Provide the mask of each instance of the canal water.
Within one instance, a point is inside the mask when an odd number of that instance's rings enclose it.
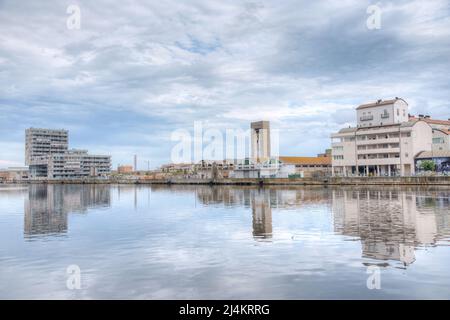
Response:
[[[0,299],[30,298],[59,299],[118,298],[151,299],[351,299],[450,298],[450,189],[434,187],[421,188],[379,187],[352,188],[316,187],[273,187],[267,188],[226,186],[57,185],[0,186]]]

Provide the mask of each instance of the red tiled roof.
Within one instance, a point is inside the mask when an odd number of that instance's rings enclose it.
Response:
[[[448,120],[442,120],[427,118],[423,117],[421,118],[414,116],[410,116],[409,119],[419,120],[419,119],[424,121],[430,124],[445,125],[446,125],[450,126],[450,121]]]
[[[281,161],[288,164],[307,165],[331,165],[331,157],[290,157],[280,156],[279,159]]]

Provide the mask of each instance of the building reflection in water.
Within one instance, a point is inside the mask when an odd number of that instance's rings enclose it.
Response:
[[[270,203],[270,194],[269,190],[260,189],[252,193],[251,203],[252,209],[253,233],[253,237],[266,238],[272,238],[272,211]]]
[[[67,232],[68,228],[68,213],[85,213],[89,208],[105,207],[109,207],[111,203],[110,192],[110,185],[50,185],[30,185],[28,191],[28,198],[25,199],[24,232],[25,237],[37,235],[54,234],[59,234]]]
[[[313,187],[309,189],[292,187],[278,188],[265,188],[245,187],[223,186],[215,187],[198,187],[196,190],[197,196],[201,202],[207,205],[223,203],[226,206],[240,206],[251,207],[252,213],[252,234],[256,240],[268,240],[272,238],[273,231],[272,222],[272,209],[282,209],[297,208],[302,205],[315,204],[328,204],[329,200],[329,189],[321,187],[319,188]]]
[[[344,235],[360,238],[362,248],[362,257],[384,261],[391,260],[396,260],[407,266],[415,261],[415,251],[418,246],[435,246],[439,239],[446,237],[450,234],[448,217],[450,194],[449,190],[407,190],[393,189],[384,191],[376,190],[341,190],[332,190],[332,196],[335,231]]]
[[[241,187],[237,188],[224,186],[219,187],[213,186],[215,187],[201,187],[196,190],[197,196],[201,203],[206,205],[223,204],[226,206],[237,206],[251,207],[252,211],[252,221],[253,231],[252,233],[255,239],[270,239],[272,236],[272,206],[275,206],[277,202],[277,195],[276,190]]]

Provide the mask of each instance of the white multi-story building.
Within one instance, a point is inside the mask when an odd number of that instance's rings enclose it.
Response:
[[[337,176],[393,176],[398,175],[407,176],[415,173],[414,159],[421,151],[432,151],[432,128],[428,123],[420,119],[409,119],[408,112],[408,104],[401,97],[390,100],[379,100],[375,103],[365,104],[357,107],[357,126],[341,129],[338,133],[332,134],[332,175]]]
[[[30,128],[26,130],[25,149],[25,161],[29,168],[29,176],[33,179],[37,178],[58,179],[93,177],[104,176],[110,173],[111,169],[111,160],[110,156],[102,155],[91,155],[85,150],[68,149],[68,130],[58,130]]]

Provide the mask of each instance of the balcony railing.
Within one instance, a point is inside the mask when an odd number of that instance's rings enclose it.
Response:
[[[373,120],[373,115],[364,115],[360,117],[360,121],[366,121]]]

